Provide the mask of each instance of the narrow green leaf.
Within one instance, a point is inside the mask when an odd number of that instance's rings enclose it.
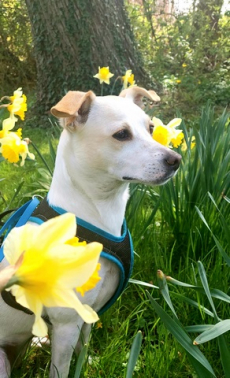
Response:
[[[198,208],[199,207],[195,206],[196,210],[198,213],[198,214],[202,220],[203,222],[211,233],[212,233],[212,232],[206,220],[201,212]]]
[[[223,197],[229,204],[230,202],[230,198],[228,198],[228,197],[224,195]]]
[[[196,210],[198,213],[200,217],[208,229],[210,231],[213,238],[219,251],[226,262],[229,267],[230,265],[230,258],[227,253],[226,253],[216,237],[213,233],[208,224],[206,220],[201,212],[198,208],[199,207],[195,206]]]
[[[219,251],[229,267],[230,267],[230,258],[226,252],[224,250],[216,237],[213,235],[214,240]]]
[[[214,304],[214,303],[212,299],[208,283],[205,270],[203,265],[201,261],[198,261],[198,269],[201,281],[205,291],[207,297],[212,308],[214,315],[217,321],[218,318]]]
[[[226,378],[229,376],[230,368],[230,353],[229,346],[226,341],[225,335],[222,335],[218,337],[218,341],[220,354],[221,360],[225,375]]]
[[[9,209],[12,203],[19,193],[21,189],[24,184],[24,180],[23,180],[19,183],[18,187],[17,187],[15,192],[13,196],[8,204],[7,208],[5,209],[7,210]]]
[[[204,324],[202,325],[203,324],[199,325],[186,326],[185,329],[187,332],[192,333],[203,332],[213,327],[213,325],[208,325]]]
[[[178,318],[175,310],[171,300],[169,292],[166,278],[163,272],[159,270],[157,272],[157,277],[160,291],[166,302],[170,308],[176,318]]]
[[[132,378],[135,366],[140,352],[142,340],[142,335],[141,331],[138,331],[137,335],[136,335],[132,344],[132,345],[129,358],[127,367],[126,378]]]
[[[172,294],[178,298],[183,300],[185,302],[198,309],[201,310],[208,315],[214,318],[214,316],[213,312],[212,312],[205,307],[201,305],[197,302],[178,293],[172,292]]]
[[[191,284],[185,283],[181,281],[179,281],[169,276],[166,276],[166,280],[171,283],[176,285],[179,286],[190,288],[196,288],[198,287]]]
[[[143,282],[145,281],[141,281],[134,279],[129,279],[129,282],[134,284],[141,285],[147,287],[158,289],[159,289],[159,287],[151,284],[149,283]]]
[[[216,377],[214,372],[211,366],[208,361],[199,349],[198,347],[193,345],[192,341],[179,323],[171,318],[163,309],[151,296],[148,292],[147,292],[150,302],[152,306],[155,310],[167,328],[187,352],[200,364],[209,372],[215,377]]]
[[[85,360],[88,348],[87,344],[85,344],[81,350],[81,351],[78,357],[75,370],[74,378],[79,378],[81,373],[82,368]]]
[[[194,345],[196,345],[204,343],[217,337],[230,330],[230,319],[226,319],[226,320],[221,321],[214,325],[209,328],[199,335],[194,341]]]
[[[175,285],[184,287],[191,288],[197,291],[204,292],[204,289],[201,287],[200,286],[196,286],[179,281],[171,277],[166,277],[167,281]],[[230,296],[218,289],[210,289],[211,296],[213,297],[229,303],[230,303]]]

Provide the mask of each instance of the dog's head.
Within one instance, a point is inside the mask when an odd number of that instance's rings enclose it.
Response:
[[[131,87],[121,92],[120,96],[104,96],[97,97],[92,91],[86,92],[70,91],[51,109],[51,113],[56,117],[61,119],[61,124],[65,129],[64,133],[66,142],[62,144],[67,146],[63,152],[71,177],[85,170],[91,178],[98,176],[121,182],[135,182],[153,185],[163,184],[174,175],[179,167],[181,156],[175,152],[165,147],[153,140],[152,134],[154,126],[149,117],[142,109],[142,98],[146,97],[153,101],[161,100],[154,91],[150,91],[137,87]]]

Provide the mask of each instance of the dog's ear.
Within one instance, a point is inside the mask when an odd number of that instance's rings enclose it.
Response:
[[[134,87],[130,87],[122,91],[119,95],[120,97],[124,97],[131,100],[137,105],[142,108],[143,106],[142,98],[145,97],[151,100],[152,101],[156,102],[160,101],[160,97],[157,95],[155,91],[151,90],[147,91],[146,89],[136,86],[132,86]]]
[[[91,105],[92,102],[96,96],[92,91],[88,91],[87,93],[78,91],[69,91],[56,105],[51,108],[51,113],[57,118],[64,118],[66,122],[63,122],[63,126],[66,127],[78,123],[85,123],[87,120]]]

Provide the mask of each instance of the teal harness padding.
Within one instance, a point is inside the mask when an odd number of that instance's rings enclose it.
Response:
[[[116,264],[119,269],[120,275],[119,284],[113,296],[103,307],[98,313],[100,315],[108,309],[112,305],[125,289],[132,271],[134,259],[134,255],[132,239],[124,219],[122,228],[122,234],[118,237],[104,231],[77,217],[76,216],[77,228],[77,236],[81,242],[84,240],[88,243],[91,242],[100,242],[103,246],[103,250],[101,253],[101,257],[105,258]],[[35,198],[24,205],[14,213],[6,223],[0,233],[10,229],[14,227],[18,227],[24,224],[28,221],[40,224],[59,215],[66,213],[66,211],[58,207],[50,206],[46,198],[39,204],[38,200]],[[4,298],[5,302],[12,306],[12,298],[7,298],[8,294],[12,296],[10,292],[4,292]],[[4,258],[3,251],[4,244],[0,250],[2,256]]]

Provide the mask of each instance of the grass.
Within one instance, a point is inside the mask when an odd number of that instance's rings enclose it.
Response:
[[[177,176],[163,187],[153,188],[137,185],[131,187],[131,195],[127,210],[127,220],[134,242],[134,247],[136,254],[133,278],[158,286],[157,273],[158,269],[180,281],[197,286],[202,286],[197,259],[201,260],[205,268],[209,286],[229,294],[229,286],[230,272],[229,267],[219,251],[214,235],[224,250],[228,253],[229,241],[228,225],[230,220],[229,203],[229,180],[230,156],[229,152],[230,138],[228,116],[225,112],[220,116],[216,117],[212,108],[208,105],[203,111],[199,120],[193,123],[193,128],[188,130],[184,124],[187,142],[193,133],[196,138],[196,146],[193,150],[189,148],[183,155],[183,163]],[[200,377],[195,371],[186,352],[167,329],[161,318],[151,305],[145,286],[130,283],[121,297],[101,318],[102,328],[95,325],[87,354],[88,363],[83,364],[81,377],[100,378],[126,378],[128,356],[134,339],[139,330],[143,334],[141,349],[133,376],[137,378],[189,378]],[[32,193],[42,186],[43,192],[50,179],[43,162],[37,154],[36,163],[27,161],[25,167],[19,168],[1,162],[1,177],[6,179],[1,182],[1,193],[5,199],[2,203],[3,209],[16,191],[19,182],[23,177],[24,183],[20,193],[24,196]],[[174,308],[183,327],[201,324],[214,324],[213,319],[204,308],[213,311],[208,299],[201,291],[168,283],[169,291]],[[12,377],[48,377],[50,358],[50,351],[48,347],[40,348],[30,347],[21,367],[14,370]],[[47,139],[57,134],[52,130],[44,140],[44,129],[27,128],[25,132],[36,144],[52,170],[53,155]],[[218,341],[214,339],[198,347],[214,369],[217,378],[225,377],[219,354]],[[174,319],[172,313],[162,297],[163,292],[153,288],[147,288],[151,296],[167,315]],[[219,299],[213,298],[217,314],[222,319],[229,318],[229,304]],[[73,358],[69,377],[74,377],[76,358]],[[16,196],[12,205],[16,206],[20,196]],[[199,214],[205,218],[211,231],[206,226]],[[198,308],[191,305],[190,299],[197,303]],[[194,332],[190,336],[193,341],[198,334]],[[228,333],[225,338],[230,342]]]

